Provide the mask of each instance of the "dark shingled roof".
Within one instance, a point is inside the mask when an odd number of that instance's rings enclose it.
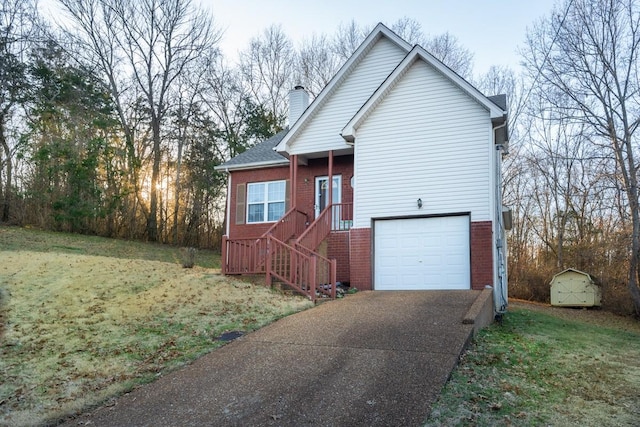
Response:
[[[272,137],[258,144],[244,152],[234,157],[228,161],[216,167],[217,170],[223,170],[227,168],[232,169],[240,167],[263,163],[282,164],[287,164],[289,160],[272,149],[281,141],[288,131],[288,129],[285,129]]]
[[[488,96],[487,98],[503,110],[506,111],[507,109],[507,102],[506,95],[504,94],[499,94],[501,95]]]

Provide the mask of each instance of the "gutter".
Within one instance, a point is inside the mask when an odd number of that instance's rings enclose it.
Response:
[[[289,165],[289,160],[284,159],[281,161],[270,161],[250,163],[243,164],[237,165],[224,166],[224,165],[215,166],[214,170],[218,171],[222,171],[228,173],[231,171],[242,170],[257,169],[271,167],[283,167]]]

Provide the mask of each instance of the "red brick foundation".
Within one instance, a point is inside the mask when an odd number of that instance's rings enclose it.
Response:
[[[484,289],[486,285],[494,286],[493,279],[493,257],[492,234],[492,221],[485,221],[481,222],[471,222],[471,283],[472,289],[479,290]]]
[[[329,235],[327,239],[328,241],[328,258],[335,258],[337,262],[337,280],[341,282],[350,282],[350,265],[349,242],[349,232],[334,232]]]
[[[350,272],[351,278],[350,282],[352,287],[356,287],[359,290],[372,290],[372,279],[371,274],[372,264],[371,255],[372,257],[371,242],[371,228],[362,228],[360,229],[351,229],[349,233],[350,237],[350,243],[349,247],[350,257]]]

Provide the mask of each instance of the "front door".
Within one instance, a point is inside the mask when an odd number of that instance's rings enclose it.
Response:
[[[315,217],[318,217],[321,212],[325,209],[328,204],[328,179],[327,175],[322,177],[316,177],[315,186],[315,203],[314,207],[315,211]],[[341,203],[341,175],[334,175],[333,177],[332,202],[334,203]]]

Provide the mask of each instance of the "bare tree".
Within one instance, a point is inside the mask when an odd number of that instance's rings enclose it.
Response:
[[[311,38],[303,41],[298,54],[298,63],[299,81],[313,97],[317,96],[320,92],[330,81],[344,61],[339,56],[335,54],[330,41],[325,35],[313,35]]]
[[[605,143],[616,162],[622,186],[626,194],[632,226],[629,262],[628,289],[637,315],[640,315],[640,293],[638,271],[640,256],[640,207],[638,199],[638,138],[636,132],[640,124],[640,95],[638,59],[640,52],[640,12],[637,2],[633,0],[568,0],[549,17],[544,19],[529,32],[524,55],[527,67],[534,82],[539,82],[540,95],[558,111],[562,112],[566,118],[584,125],[585,137],[599,146]]]
[[[26,59],[28,55],[29,45],[36,26],[37,14],[33,2],[25,0],[0,0],[0,147],[2,151],[0,155],[0,221],[9,221],[13,188],[13,163],[17,145],[10,141],[8,125],[18,106],[27,99],[27,79],[26,74],[27,68]]]
[[[292,43],[280,26],[273,25],[264,30],[261,36],[252,38],[248,49],[241,53],[240,60],[240,67],[243,78],[254,101],[274,114],[278,121],[284,123],[287,113],[288,99],[287,95],[296,83],[294,73],[296,62],[296,54]]]
[[[126,214],[131,237],[138,237],[134,231],[136,227],[137,209],[141,209],[145,218],[149,216],[148,208],[141,198],[140,188],[141,184],[140,173],[142,155],[137,139],[142,118],[139,110],[136,106],[139,95],[132,81],[131,74],[126,64],[126,57],[120,46],[119,39],[124,37],[111,3],[107,0],[58,0],[71,18],[72,28],[66,28],[67,49],[71,51],[79,61],[96,71],[107,84],[121,128],[126,156],[126,164],[120,165],[129,176],[125,192],[133,194],[132,198],[123,199],[123,209]]]
[[[458,38],[448,32],[433,36],[425,35],[419,22],[413,18],[408,17],[404,17],[399,19],[390,26],[392,30],[409,43],[414,45],[417,44],[422,46],[434,56],[464,78],[470,79],[473,71],[473,55],[470,51],[460,44]],[[495,94],[504,92],[495,92]]]
[[[438,59],[461,76],[470,80],[473,70],[473,54],[467,49],[462,46],[457,38],[448,32],[431,37],[429,37],[426,41],[423,47]]]
[[[100,61],[98,65],[104,68],[107,76],[116,76],[116,65],[119,72],[126,71],[132,72],[132,80],[144,103],[144,109],[148,115],[151,143],[151,176],[149,188],[149,209],[147,218],[146,233],[149,240],[154,241],[158,240],[158,193],[162,155],[163,123],[171,102],[169,97],[176,80],[203,51],[218,41],[219,33],[214,30],[210,16],[202,10],[195,8],[190,0],[143,0],[135,2],[124,0],[62,0],[89,40]],[[97,17],[90,11],[99,11]],[[104,42],[108,47],[99,47]],[[93,31],[97,25],[99,31]]]
[[[512,68],[501,66],[491,66],[487,72],[479,77],[475,84],[485,95],[492,95],[505,94],[507,99],[509,138],[511,143],[520,143],[520,119],[526,107],[525,91],[526,93],[525,83],[522,76],[517,75]]]
[[[342,63],[348,60],[355,51],[360,45],[370,31],[367,27],[362,27],[355,22],[355,20],[351,20],[348,24],[340,24],[333,39],[332,46],[333,51],[338,57]]]
[[[427,41],[427,39],[422,29],[422,26],[415,18],[403,17],[391,24],[390,29],[412,45],[420,44],[424,47]]]

